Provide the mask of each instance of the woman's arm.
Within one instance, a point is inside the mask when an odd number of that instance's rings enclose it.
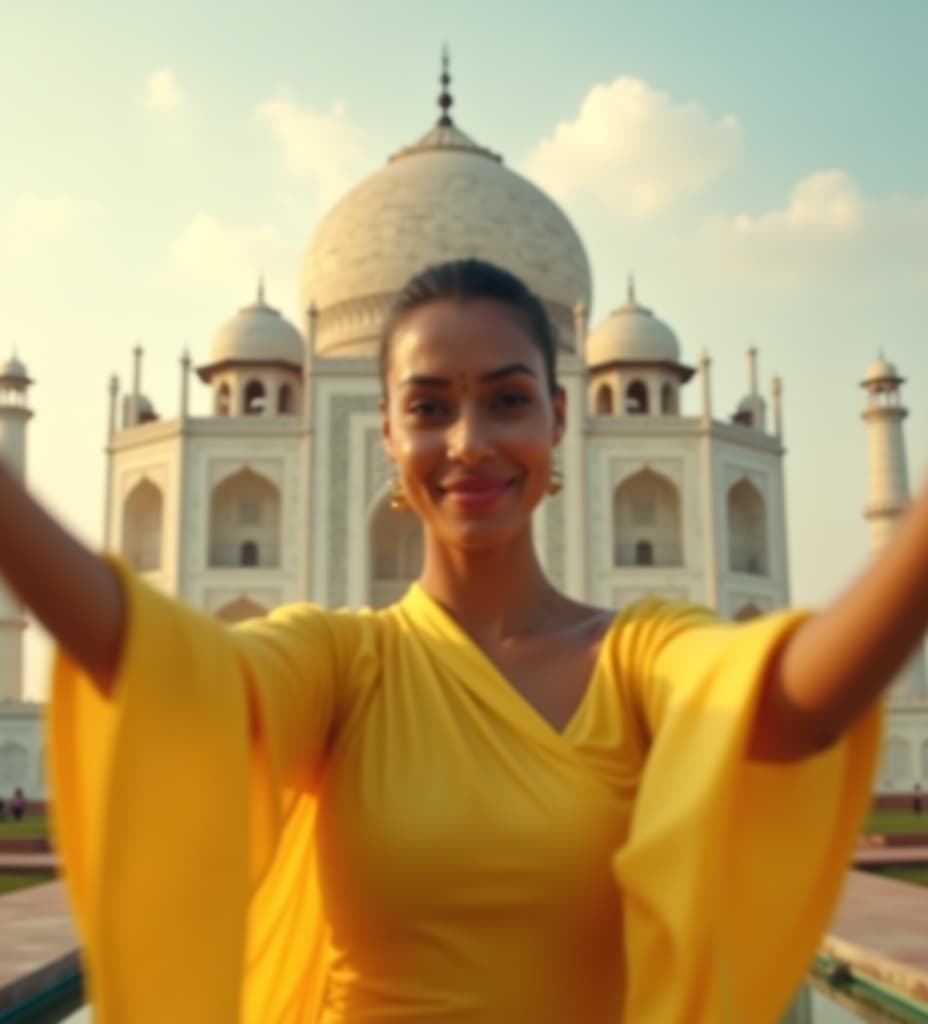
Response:
[[[759,760],[781,761],[795,759],[825,748],[842,734],[859,714],[879,696],[918,645],[928,626],[928,485],[909,508],[888,546],[847,590],[833,604],[805,622],[784,645],[765,683],[749,746],[749,756]]]
[[[93,679],[103,695],[108,694],[121,650],[125,619],[125,604],[120,582],[104,561],[88,549],[53,518],[33,499],[0,458],[0,575],[52,634]]]

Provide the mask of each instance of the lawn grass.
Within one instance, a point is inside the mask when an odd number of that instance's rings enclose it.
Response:
[[[911,811],[891,810],[875,810],[870,812],[864,824],[863,833],[868,834],[925,833],[928,840],[928,812],[917,814]]]
[[[9,893],[32,886],[52,881],[54,876],[48,872],[41,873],[35,872],[13,873],[0,872],[0,895]]]
[[[47,820],[44,816],[28,816],[18,821],[10,818],[0,821],[0,838],[11,837],[26,837],[31,838],[47,836],[48,829]]]
[[[928,887],[928,866],[901,866],[881,869],[879,873],[897,880]]]
[[[862,831],[867,834],[924,833],[928,836],[928,807],[924,813],[916,814],[910,811],[890,810],[877,810],[871,811],[864,823]],[[0,821],[0,837],[16,836],[23,837],[45,837],[48,833],[48,822],[44,816],[30,816],[18,822],[8,819]]]

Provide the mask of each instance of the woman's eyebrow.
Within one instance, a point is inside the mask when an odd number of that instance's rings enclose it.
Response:
[[[485,374],[481,377],[481,381],[488,382],[497,380],[513,374],[525,374],[537,379],[537,374],[531,367],[524,363],[516,362],[517,363],[508,364]]]
[[[481,382],[492,382],[514,374],[524,374],[537,379],[537,373],[528,365],[520,362],[508,364],[483,374],[480,378]],[[428,387],[447,388],[451,386],[450,378],[432,375],[413,374],[403,379],[400,383],[400,388],[419,387]]]
[[[400,388],[417,387],[450,387],[450,380],[442,377],[426,375],[417,375],[413,374],[403,379],[400,383]]]

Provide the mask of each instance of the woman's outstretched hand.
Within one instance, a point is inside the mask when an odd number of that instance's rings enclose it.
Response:
[[[832,604],[805,622],[787,641],[767,676],[748,751],[757,760],[788,761],[824,749],[844,732],[858,716],[882,693],[918,646],[928,628],[928,488],[926,484],[905,514],[890,542],[853,584]]]
[[[118,578],[108,565],[79,541],[36,502],[0,458],[0,576],[47,629],[96,682],[102,694],[109,692],[121,649],[125,617],[125,602]]]

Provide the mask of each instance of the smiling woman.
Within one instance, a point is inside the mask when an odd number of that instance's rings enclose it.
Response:
[[[883,556],[847,595],[817,616],[788,611],[733,625],[704,608],[651,598],[617,611],[576,602],[549,582],[532,545],[532,512],[555,488],[551,462],[566,422],[565,394],[557,385],[552,332],[537,300],[511,274],[467,260],[429,269],[400,293],[381,345],[383,442],[398,474],[394,495],[411,553],[420,551],[410,514],[422,524],[422,564],[417,583],[386,608],[354,612],[298,603],[230,628],[150,588],[120,564],[98,559],[48,517],[0,466],[0,567],[60,641],[50,722],[57,831],[83,942],[97,1024],[224,1021],[251,1024],[513,1024],[738,1024],[774,1022],[801,977],[830,914],[866,804],[879,735],[873,701],[925,629],[928,607],[928,492],[920,497]]]

